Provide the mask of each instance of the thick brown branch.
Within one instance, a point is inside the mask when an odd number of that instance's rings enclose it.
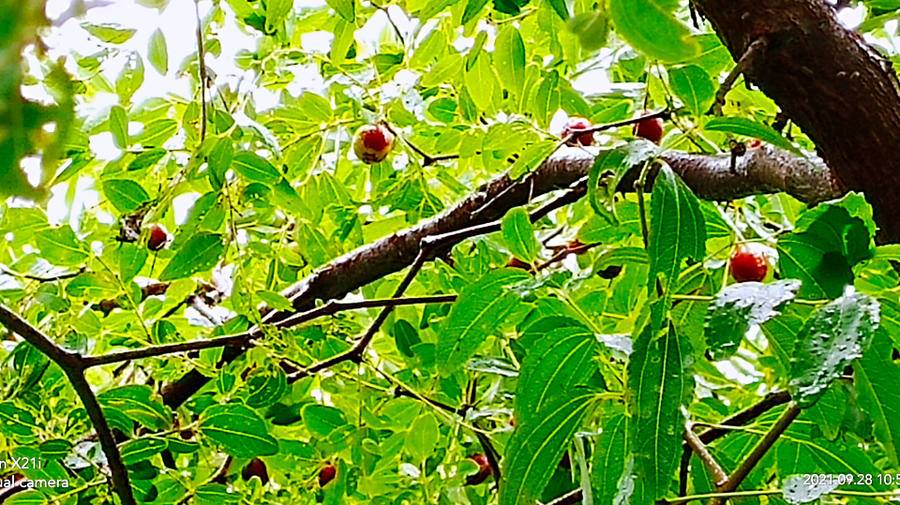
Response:
[[[401,270],[412,264],[418,254],[421,241],[425,238],[446,235],[448,240],[427,254],[424,260],[428,261],[443,255],[454,245],[468,238],[499,230],[498,220],[509,210],[555,190],[571,189],[534,213],[533,218],[545,215],[553,210],[580,198],[586,191],[586,177],[598,152],[580,148],[564,147],[529,175],[516,182],[504,174],[490,181],[473,194],[435,218],[350,252],[315,271],[301,282],[284,291],[284,295],[291,299],[295,311],[311,310],[316,301],[340,298],[374,281]],[[669,151],[661,156],[695,191],[701,198],[726,200],[758,193],[785,191],[804,201],[818,201],[841,194],[829,175],[828,168],[813,159],[804,159],[770,147],[749,150],[739,161],[735,170],[731,170],[729,157],[696,155]],[[208,382],[208,378],[196,371],[191,371],[164,389],[163,394],[167,406],[179,406]],[[232,361],[244,351],[241,347],[226,347],[222,360],[226,363]],[[272,311],[265,316],[265,322],[274,323],[291,316],[291,313]],[[632,187],[623,180],[623,189]]]
[[[880,230],[879,240],[890,242],[900,240],[900,199],[895,197],[900,189],[900,128],[900,93],[896,74],[890,63],[866,43],[860,35],[842,26],[833,8],[821,0],[694,0],[695,4],[710,22],[735,59],[739,59],[753,42],[762,38],[767,39],[766,47],[743,72],[747,78],[778,105],[781,109],[815,144],[819,153],[834,173],[838,185],[847,189],[862,191],[873,205]]]
[[[73,388],[83,404],[96,433],[103,452],[106,457],[114,488],[122,503],[126,505],[136,504],[126,468],[122,460],[120,452],[111,429],[97,399],[85,377],[83,370],[71,370],[64,367],[65,372]]]

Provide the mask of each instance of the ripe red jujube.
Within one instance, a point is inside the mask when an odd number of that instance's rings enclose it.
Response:
[[[373,164],[383,161],[392,150],[395,138],[394,134],[390,131],[386,125],[378,123],[363,126],[358,129],[355,136],[354,147],[354,151],[357,157],[362,161],[368,164]]]
[[[637,136],[658,144],[661,140],[663,136],[663,121],[659,118],[652,118],[650,119],[645,119],[636,123],[633,129],[633,134]]]
[[[493,473],[489,462],[485,454],[479,453],[468,457],[479,466],[478,472],[466,477],[466,485],[477,485],[482,483]]]
[[[733,253],[730,259],[730,271],[733,278],[738,282],[760,282],[766,277],[768,270],[768,260],[762,252],[752,250],[744,246],[739,246]]]
[[[168,241],[168,234],[161,226],[153,224],[150,228],[147,243],[147,248],[152,251],[157,251],[163,248]]]
[[[579,117],[571,117],[562,132],[562,138],[567,138],[575,131],[590,128],[592,125],[587,119]],[[578,134],[566,144],[574,146],[580,144],[584,146],[588,146],[593,145],[594,141],[593,133],[592,132]]]

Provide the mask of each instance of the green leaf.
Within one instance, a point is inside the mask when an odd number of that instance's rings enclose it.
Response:
[[[877,301],[868,296],[853,292],[849,287],[848,292],[815,312],[798,336],[793,355],[793,363],[789,385],[795,402],[800,406],[805,408],[814,404],[834,379],[840,377],[846,366],[862,355],[879,325],[879,307]]]
[[[33,415],[28,411],[18,407],[10,402],[1,402],[0,407],[0,432],[8,436],[28,436],[32,435],[37,427],[36,421]]]
[[[144,7],[157,9],[161,12],[168,6],[169,0],[136,0],[136,3]]]
[[[635,49],[651,58],[667,62],[671,62],[693,58],[699,54],[699,46],[690,36],[688,29],[671,14],[662,8],[657,0],[610,0],[609,7],[610,18],[618,34]]]
[[[88,253],[85,246],[76,236],[73,230],[67,225],[58,228],[54,228],[42,231],[36,234],[36,241],[42,255],[47,261],[55,265],[62,266],[81,266],[88,257]]]
[[[143,170],[154,165],[158,162],[167,154],[167,150],[162,148],[153,148],[141,152],[128,164],[127,169],[129,171]]]
[[[281,173],[272,164],[255,153],[244,151],[234,155],[233,161],[236,171],[249,181],[254,182],[258,182],[270,185],[278,182],[281,178]]]
[[[708,131],[724,132],[758,139],[775,146],[795,153],[801,156],[801,153],[792,143],[771,127],[748,118],[740,117],[717,117],[710,120],[704,125],[704,129]]]
[[[530,0],[493,0],[494,9],[502,13],[512,15],[516,15],[521,12],[521,8],[528,4]]]
[[[618,491],[618,481],[625,469],[625,464],[627,453],[627,419],[624,415],[620,414],[607,419],[602,426],[602,431],[595,443],[591,467],[591,481],[595,503],[602,504],[611,504]]]
[[[147,57],[152,66],[162,75],[166,75],[168,71],[168,54],[166,40],[161,30],[157,28],[151,36],[148,43],[149,44]]]
[[[864,220],[851,215],[846,207],[826,202],[800,216],[796,230],[779,238],[776,246],[778,251],[778,267],[782,276],[799,279],[803,282],[799,295],[813,299],[834,298],[841,295],[845,286],[852,284],[854,278],[852,267],[872,255],[872,236]]]
[[[129,146],[128,123],[127,113],[122,106],[115,105],[110,109],[109,122],[109,126],[115,145],[121,149],[125,149]]]
[[[537,89],[532,106],[532,110],[541,125],[548,125],[549,121],[559,108],[560,96],[558,87],[559,83],[559,75],[556,70],[552,70],[542,79]]]
[[[509,169],[509,176],[513,179],[517,179],[539,167],[557,148],[557,142],[550,140],[543,140],[528,145],[519,155]]]
[[[648,264],[649,260],[645,250],[637,247],[622,247],[604,251],[597,256],[592,268],[596,272],[601,271],[611,266],[623,266],[627,264]]]
[[[120,103],[126,103],[130,102],[132,97],[144,82],[144,68],[143,59],[139,53],[131,52],[126,63],[122,68],[116,80],[115,86],[115,90],[120,99]]]
[[[293,5],[293,0],[269,0],[266,4],[266,24],[270,27],[278,27],[286,19],[291,12]]]
[[[502,218],[501,225],[501,232],[507,246],[515,257],[523,261],[530,263],[536,259],[540,249],[540,245],[535,237],[534,229],[527,211],[523,207],[518,207],[511,210]]]
[[[339,16],[348,22],[355,22],[355,0],[326,0],[327,5],[336,11]]]
[[[633,470],[637,480],[641,485],[636,488],[637,498],[633,498],[631,503],[653,503],[668,493],[670,483],[680,458],[685,419],[682,409],[692,391],[693,381],[689,368],[691,364],[690,347],[686,339],[677,334],[672,325],[660,336],[656,337],[652,324],[648,324],[636,340],[628,365],[628,388],[631,392],[629,404],[631,415],[628,429],[630,445],[634,457]]]
[[[97,24],[85,22],[79,25],[93,36],[105,42],[113,44],[122,44],[130,40],[137,30],[124,28],[119,25],[113,24]]]
[[[489,0],[467,0],[467,1],[461,21],[461,24],[464,25],[468,23],[479,15]]]
[[[194,505],[239,505],[241,502],[241,495],[234,492],[234,490],[222,484],[204,484],[197,488],[194,500]]]
[[[706,228],[697,198],[682,180],[665,164],[659,171],[654,183],[650,205],[650,223],[648,252],[650,259],[650,280],[656,279],[658,274],[663,274],[664,285],[668,285],[677,280],[680,273],[682,261],[687,258],[702,260],[705,252]]]
[[[429,413],[425,413],[417,418],[412,424],[406,434],[406,450],[418,461],[424,461],[433,453],[440,436],[439,426],[437,421],[434,416]]]
[[[485,338],[494,333],[507,314],[519,303],[519,296],[508,289],[509,285],[531,278],[528,274],[519,270],[501,269],[490,272],[474,283],[464,288],[451,308],[450,313],[442,330],[439,334],[436,354],[439,368],[443,374],[448,374],[463,365],[474,353]]]
[[[105,194],[112,205],[119,211],[123,213],[127,213],[134,212],[147,202],[150,201],[150,196],[139,183],[128,179],[112,179],[103,182],[103,189]]]
[[[260,291],[255,294],[269,307],[278,310],[289,311],[293,309],[293,305],[289,299],[281,294],[273,291]]]
[[[578,14],[569,20],[568,25],[569,30],[576,35],[583,48],[588,51],[595,51],[600,49],[605,46],[608,40],[610,29],[609,19],[605,10],[596,9],[592,11]],[[562,0],[547,0],[551,2],[551,6],[557,3],[562,3]]]
[[[501,483],[499,504],[507,505],[531,504],[541,497],[542,492],[556,468],[571,439],[594,406],[594,397],[590,394],[577,396],[548,406],[529,424],[522,424],[517,427],[505,450],[504,465],[504,478]]]
[[[309,404],[304,407],[301,414],[304,424],[312,434],[321,437],[326,437],[335,430],[349,424],[342,411],[334,407],[316,404]]]
[[[594,359],[598,351],[599,343],[594,334],[585,327],[564,327],[549,331],[528,349],[528,353],[522,363],[517,384],[514,409],[517,422],[526,424],[541,413],[547,405],[575,395],[579,390],[583,392],[592,378],[598,377],[598,369]]]
[[[708,73],[700,67],[692,65],[673,68],[669,70],[669,78],[673,91],[695,116],[700,116],[706,113],[715,98],[716,86]]]
[[[546,0],[550,6],[559,17],[564,21],[569,19],[569,11],[565,0]]]
[[[160,275],[160,281],[169,281],[184,278],[199,272],[209,270],[219,261],[225,249],[222,235],[211,233],[200,233],[190,238],[186,243],[177,250],[175,255]]]
[[[168,442],[164,439],[152,437],[147,437],[128,441],[120,446],[120,452],[122,460],[125,465],[133,465],[148,460],[153,456],[162,452],[168,447]]]
[[[269,435],[266,423],[262,417],[254,410],[246,406],[238,404],[227,404],[211,406],[202,413],[199,430],[202,435],[208,437],[219,445],[230,455],[241,458],[250,458],[277,454],[279,447],[278,441]]]
[[[875,437],[884,448],[891,462],[896,466],[900,460],[900,408],[900,367],[892,361],[893,346],[884,331],[876,333],[871,346],[860,359],[853,363],[854,372],[853,381],[861,404],[873,422]]]
[[[219,188],[224,185],[226,172],[231,166],[233,155],[233,147],[231,138],[223,137],[218,139],[209,154],[207,159],[210,183],[214,188]]]
[[[162,402],[149,386],[143,385],[130,385],[109,390],[98,395],[98,401],[105,411],[115,411],[144,426],[153,430],[160,430],[170,425],[172,418],[172,413]]]
[[[784,305],[795,298],[800,287],[800,282],[795,280],[784,280],[768,284],[749,282],[739,283],[727,287],[719,293],[713,303],[709,305],[705,326],[706,339],[713,359],[718,360],[724,359],[734,354],[743,338],[752,326],[761,324],[777,316]]]
[[[165,118],[154,121],[145,125],[144,129],[138,136],[136,140],[142,145],[146,147],[156,147],[160,146],[173,136],[178,129],[178,123],[172,119]]]
[[[278,402],[287,390],[288,386],[286,373],[279,367],[266,367],[264,368],[257,368],[250,373],[247,378],[245,383],[246,393],[245,400],[247,405],[254,408],[268,407]]]
[[[509,90],[514,96],[521,95],[525,81],[526,49],[520,31],[511,24],[506,24],[501,30],[496,41],[493,61],[505,89]]]
[[[306,120],[317,124],[327,122],[331,120],[333,116],[333,108],[326,98],[318,94],[311,92],[304,92],[298,99],[296,103],[298,110]]]

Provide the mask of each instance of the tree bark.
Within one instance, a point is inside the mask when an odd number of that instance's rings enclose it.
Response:
[[[832,170],[839,184],[847,189],[862,191],[874,207],[881,242],[900,242],[900,148],[900,94],[897,77],[889,62],[864,42],[861,36],[843,27],[836,18],[835,10],[823,0],[692,0],[710,22],[735,59],[739,60],[753,41],[764,40],[765,46],[745,71],[745,77],[779,105],[784,113],[799,126],[815,144],[821,156]]]

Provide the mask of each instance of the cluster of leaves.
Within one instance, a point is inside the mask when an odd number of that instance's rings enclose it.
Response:
[[[650,165],[659,154],[623,129],[607,132],[610,150],[594,165],[590,197],[531,223],[525,208],[510,210],[499,232],[466,241],[420,271],[408,294],[458,294],[455,303],[397,307],[359,364],[346,363],[314,377],[287,376],[280,363],[314,363],[347,350],[372,322],[378,310],[346,312],[287,330],[274,330],[236,361],[219,368],[222,349],[97,367],[89,372],[141,503],[535,503],[580,488],[597,503],[650,503],[673,494],[685,422],[714,424],[772,390],[787,389],[804,411],[740,487],[761,489],[799,474],[889,474],[900,470],[900,372],[891,354],[900,343],[897,249],[874,246],[872,212],[860,194],[809,209],[785,195],[758,196],[728,205],[700,201],[676,174],[663,165],[649,195],[601,195],[595,183],[632,165]],[[233,69],[208,64],[216,73],[241,72],[253,85],[233,88],[224,74],[202,94],[197,56],[174,68],[163,31],[154,31],[145,52],[127,49],[137,28],[84,22],[85,35],[97,40],[98,52],[68,58],[78,104],[114,95],[116,103],[100,114],[69,118],[63,164],[46,163],[42,180],[65,197],[65,213],[44,203],[6,202],[2,211],[0,298],[70,350],[90,355],[240,332],[260,322],[260,306],[291,310],[282,291],[345,253],[432,217],[499,173],[522,177],[553,152],[559,139],[548,131],[559,110],[605,124],[658,105],[676,110],[661,148],[716,153],[749,136],[798,153],[812,145],[797,129],[773,129],[777,109],[762,93],[737,86],[719,117],[708,117],[719,79],[733,62],[715,34],[688,27],[678,2],[658,0],[561,1],[410,0],[388,5],[331,0],[323,7],[295,9],[291,0],[216,1],[200,22],[204,51],[210,58],[223,56],[222,32],[239,28],[257,41],[234,56]],[[60,369],[28,344],[9,336],[1,355],[0,452],[9,457],[38,457],[45,465],[20,471],[27,479],[69,479],[72,488],[27,490],[6,501],[79,503],[111,499],[93,429]],[[773,246],[778,265],[765,283],[729,283],[726,258],[739,241]],[[350,132],[375,120],[385,120],[404,140],[386,161],[367,166],[352,156]],[[735,468],[778,416],[776,411],[710,445],[726,471]],[[193,97],[159,96],[132,104],[149,71],[190,80]],[[192,369],[213,381],[182,406],[164,405],[162,388]],[[464,485],[477,466],[467,458],[488,448],[501,456],[502,485]],[[687,487],[693,494],[714,491],[714,479],[694,457]],[[365,300],[390,297],[399,279],[389,275],[356,291]],[[158,253],[145,247],[150,222],[172,229],[172,241]],[[64,107],[71,96],[52,93],[61,78],[32,69],[30,76]],[[613,84],[587,93],[575,90],[580,75],[605,75]],[[111,162],[97,155],[90,140],[109,134],[118,154]],[[241,474],[254,457],[266,463],[266,480]],[[255,90],[277,94],[275,106],[257,111]],[[335,465],[337,478],[321,488],[316,478],[324,465]],[[113,83],[100,70],[123,56],[126,62]],[[293,84],[321,80],[321,89],[292,94]],[[850,489],[880,491],[892,486],[875,480]],[[328,50],[309,48],[308,39],[330,36]],[[384,27],[374,43],[362,37],[373,25]],[[177,6],[146,0],[137,3],[163,11]],[[83,196],[92,190],[98,203],[82,210]],[[573,243],[580,245],[563,261],[552,260]],[[429,164],[424,154],[457,158]],[[505,268],[512,256],[526,269]]]

